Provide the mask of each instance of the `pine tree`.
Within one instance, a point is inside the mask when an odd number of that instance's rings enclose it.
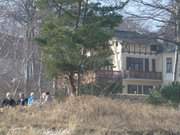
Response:
[[[37,39],[43,51],[44,55],[44,62],[49,72],[52,77],[58,76],[59,74],[63,74],[67,75],[72,88],[72,93],[75,95],[78,91],[75,85],[74,75],[78,73],[78,82],[80,82],[80,72],[85,72],[89,70],[97,70],[103,67],[107,66],[112,65],[110,58],[112,52],[110,48],[109,41],[112,37],[114,32],[114,28],[122,21],[122,17],[119,13],[126,3],[122,3],[122,5],[118,6],[104,6],[99,3],[90,2],[87,0],[38,0],[38,5],[41,11],[46,14],[42,23],[42,26],[39,38]]]

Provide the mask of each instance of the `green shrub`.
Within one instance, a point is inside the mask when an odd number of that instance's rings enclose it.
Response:
[[[166,103],[176,106],[179,104],[180,104],[180,83],[176,82],[174,82],[170,84],[161,88],[160,90],[152,92],[149,96],[148,98],[148,102],[154,104],[159,104]]]
[[[176,82],[175,82],[171,83],[171,84],[166,86],[161,89],[161,95],[166,99],[175,104],[179,104],[180,102],[180,83]]]
[[[158,90],[154,91],[149,95],[149,96],[147,100],[149,104],[150,103],[155,105],[159,105],[165,103],[166,101],[162,96],[160,92],[161,91],[156,91]]]
[[[97,89],[99,89],[97,85],[95,84],[85,84],[87,85],[82,85],[80,89],[80,94],[83,95],[93,95],[97,96],[100,95],[100,91]]]

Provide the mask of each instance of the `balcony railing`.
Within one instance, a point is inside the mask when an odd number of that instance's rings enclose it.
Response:
[[[124,78],[139,79],[149,79],[158,80],[162,80],[162,73],[160,72],[143,72],[131,71],[127,71],[125,72],[124,73]]]
[[[119,71],[113,71],[103,70],[99,70],[101,71],[97,71],[96,74],[96,79],[105,80],[115,80],[130,79],[147,79],[158,80],[162,80],[162,73],[160,72],[145,72],[129,71],[123,71],[125,72]]]
[[[96,74],[96,79],[103,80],[114,80],[112,81],[122,80],[123,78],[123,73],[120,71],[115,71],[103,70],[99,70],[101,71],[97,71]]]
[[[126,53],[135,54],[140,54],[151,55],[155,55],[159,53],[158,51],[154,51],[140,50],[132,50],[122,49],[122,53]]]

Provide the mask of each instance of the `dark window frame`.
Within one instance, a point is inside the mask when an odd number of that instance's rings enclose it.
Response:
[[[138,86],[136,85],[131,84],[129,85],[128,86],[128,94],[136,94],[138,91]]]
[[[158,49],[158,46],[156,45],[151,45],[150,48],[151,51],[155,51],[155,53]]]
[[[167,57],[166,60],[166,73],[172,73],[173,71],[172,57]]]
[[[126,69],[129,70],[133,71],[142,72],[144,71],[144,59],[143,58],[139,58],[127,57],[126,60]]]

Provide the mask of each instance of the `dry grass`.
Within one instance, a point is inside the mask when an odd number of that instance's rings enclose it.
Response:
[[[43,129],[48,129],[54,131],[62,129],[66,129],[78,132],[77,135],[85,135],[86,131],[87,133],[95,135],[95,133],[101,135],[109,133],[110,134],[130,132],[161,131],[172,131],[175,133],[180,132],[180,112],[170,107],[157,107],[145,104],[136,103],[134,104],[129,102],[117,101],[106,98],[86,97],[78,97],[74,98],[69,98],[63,103],[40,107],[22,108],[16,108],[4,110],[0,114],[0,134],[4,135],[8,132],[12,135],[38,135],[45,134],[36,131]],[[17,131],[12,131],[12,129],[17,129]],[[19,128],[23,130],[19,131]],[[62,135],[67,135],[67,133]]]

